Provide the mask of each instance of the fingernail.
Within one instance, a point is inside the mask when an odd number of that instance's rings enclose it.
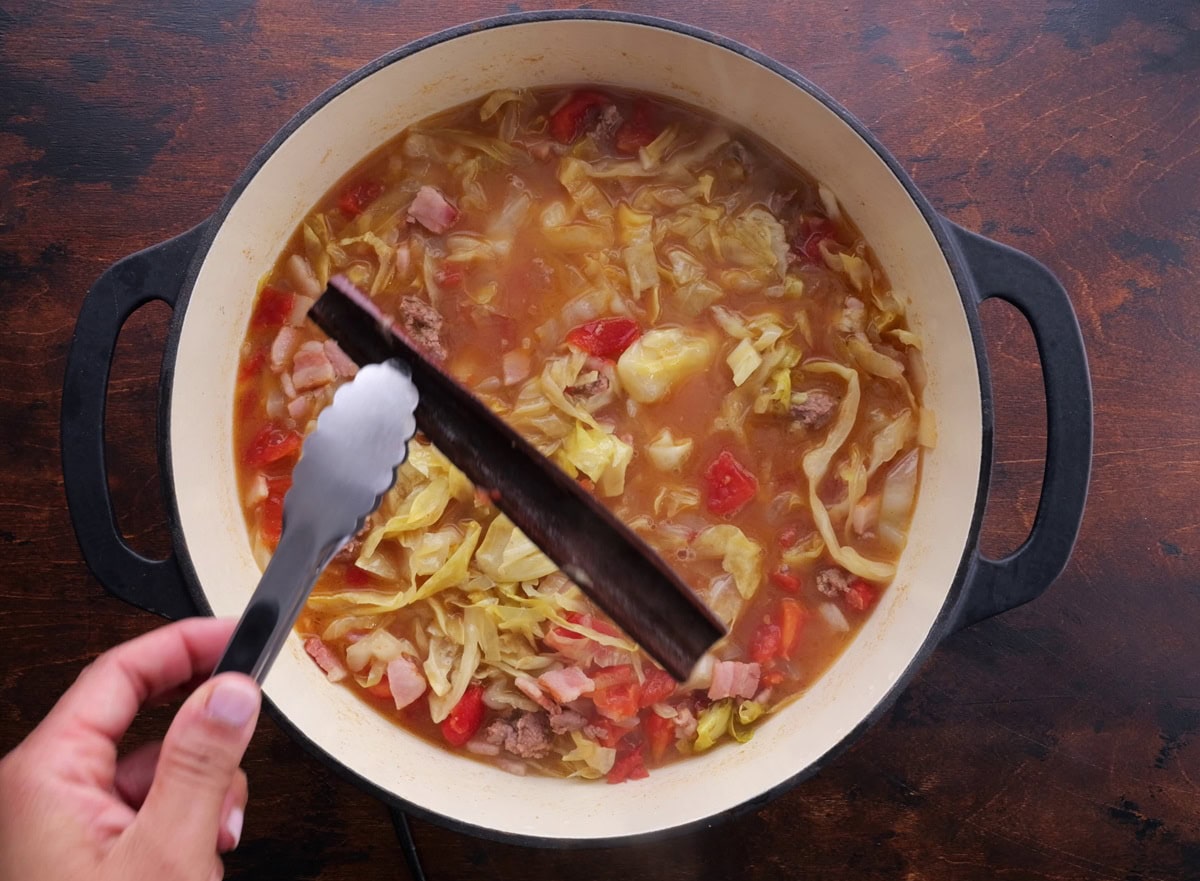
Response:
[[[225,823],[225,830],[232,839],[231,849],[236,848],[239,844],[244,822],[244,813],[242,809],[236,807],[231,810]]]
[[[257,689],[252,682],[239,678],[221,680],[214,689],[208,700],[206,707],[206,715],[211,719],[234,728],[240,728],[247,724],[257,710],[259,699]]]

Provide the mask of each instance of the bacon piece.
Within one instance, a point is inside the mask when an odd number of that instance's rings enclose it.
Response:
[[[719,661],[714,664],[712,679],[707,695],[712,701],[730,697],[753,698],[757,691],[762,667],[757,663],[747,663],[735,661]]]
[[[427,682],[413,661],[405,657],[400,657],[389,662],[387,666],[387,674],[389,687],[397,709],[403,709],[418,699],[426,690]]]
[[[581,696],[590,693],[594,690],[594,682],[578,667],[572,666],[556,670],[547,671],[538,677],[537,683],[552,695],[561,705],[576,700]]]
[[[408,220],[418,222],[432,233],[440,235],[448,230],[458,220],[460,212],[449,202],[441,191],[434,187],[426,185],[421,187],[408,210]]]
[[[299,334],[293,327],[285,325],[281,327],[272,344],[270,351],[270,365],[273,372],[280,373],[285,367],[299,343]]]
[[[303,395],[295,398],[288,403],[287,408],[288,415],[298,423],[303,422],[308,415],[312,405],[312,399],[307,395]]]
[[[324,351],[338,377],[347,378],[355,376],[358,371],[358,365],[346,355],[335,340],[325,340]]]
[[[323,344],[318,341],[310,341],[303,344],[295,354],[293,361],[292,383],[297,393],[313,390],[332,382],[336,376],[335,370],[325,351]]]
[[[553,701],[546,696],[536,680],[525,674],[519,674],[514,679],[514,685],[528,697],[540,706],[548,710],[557,709]]]
[[[348,670],[336,654],[323,640],[316,636],[306,639],[304,646],[306,651],[326,674],[327,679],[331,682],[340,682],[348,676]]]

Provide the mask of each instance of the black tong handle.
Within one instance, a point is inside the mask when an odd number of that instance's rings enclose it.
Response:
[[[336,277],[308,314],[359,365],[399,358],[408,364],[421,398],[415,413],[418,428],[478,487],[602,609],[678,681],[685,681],[701,656],[726,632],[723,626],[667,564],[617,518],[457,382],[422,354],[377,307],[348,281]]]

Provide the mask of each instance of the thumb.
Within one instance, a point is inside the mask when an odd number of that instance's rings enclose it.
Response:
[[[194,865],[205,865],[215,854],[228,791],[234,786],[239,766],[254,729],[260,708],[260,691],[255,682],[244,674],[228,673],[214,678],[196,690],[180,708],[164,739],[153,782],[135,824],[144,835],[143,844],[170,849],[172,861],[183,860]]]

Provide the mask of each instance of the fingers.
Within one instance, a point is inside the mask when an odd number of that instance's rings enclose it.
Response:
[[[142,807],[154,779],[162,742],[148,743],[118,761],[114,785],[115,791],[125,804],[137,811]],[[248,799],[248,782],[245,772],[239,769],[235,774],[233,782],[227,792],[222,806],[220,828],[218,839],[218,850],[225,852],[235,849],[239,843]]]
[[[240,841],[248,797],[248,785],[245,773],[239,770],[235,776],[233,784],[227,793],[222,807],[220,829],[217,845],[219,851],[223,853],[235,849]]]
[[[153,781],[162,743],[154,742],[142,746],[120,760],[117,764],[113,785],[118,796],[127,804],[136,810],[141,807]]]
[[[191,618],[160,628],[105,652],[85,670],[58,702],[31,737],[57,739],[58,735],[92,734],[115,743],[120,739],[142,705],[151,699],[212,670],[233,630],[235,622],[225,619]]]
[[[220,844],[231,844],[239,837],[245,791],[235,791],[233,800],[229,799],[230,790],[246,784],[238,767],[254,729],[260,706],[259,687],[247,675],[228,673],[215,678],[198,689],[182,706],[164,739],[154,779],[130,833],[144,846],[171,846],[171,858],[200,865],[212,859]]]

